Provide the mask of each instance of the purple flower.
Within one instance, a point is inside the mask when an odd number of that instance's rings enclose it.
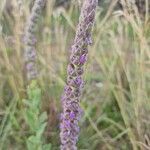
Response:
[[[68,65],[67,72],[70,76],[75,76],[77,72],[76,73],[75,66],[73,64],[69,64],[71,65]]]
[[[74,119],[75,117],[75,113],[74,112],[70,112],[70,119]]]
[[[24,58],[26,63],[26,67],[25,67],[27,72],[27,76],[28,80],[31,80],[37,77],[37,73],[36,58],[36,54],[35,45],[37,41],[34,32],[35,34],[36,28],[37,23],[39,16],[40,18],[41,12],[46,1],[47,0],[35,0],[31,13],[31,14],[27,23],[25,31],[24,39],[25,47],[24,54]]]
[[[84,54],[80,56],[80,63],[83,64],[86,62],[87,58],[86,54]]]
[[[28,48],[25,55],[25,61],[27,62],[36,60],[36,53],[34,49],[29,50]]]
[[[81,10],[81,13],[79,23],[76,34],[75,38],[74,43],[71,48],[70,62],[69,63],[67,69],[67,84],[64,91],[62,98],[61,97],[63,111],[62,114],[60,126],[60,128],[61,150],[77,150],[77,148],[76,144],[78,140],[79,132],[79,121],[83,112],[79,105],[80,99],[81,94],[83,86],[83,81],[82,77],[83,71],[83,67],[85,63],[87,60],[88,49],[88,45],[92,45],[91,32],[94,21],[96,8],[98,1],[96,0],[85,0],[85,1]]]
[[[36,65],[32,62],[29,62],[26,66],[27,71],[29,71],[34,70],[32,69],[36,66],[33,65]]]
[[[78,76],[74,81],[76,85],[76,86],[80,87],[83,82],[81,76]]]

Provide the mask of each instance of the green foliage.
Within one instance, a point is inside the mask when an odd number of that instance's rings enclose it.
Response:
[[[27,94],[28,98],[27,100],[24,100],[24,102],[26,106],[26,108],[24,112],[25,119],[26,123],[29,127],[29,130],[31,134],[27,139],[26,141],[27,145],[27,149],[30,150],[50,150],[51,146],[51,144],[44,144],[43,135],[45,129],[47,125],[47,113],[45,112],[41,113],[40,111],[41,101],[41,91],[38,87],[36,83],[36,81],[32,81],[32,82],[29,86],[27,90]]]

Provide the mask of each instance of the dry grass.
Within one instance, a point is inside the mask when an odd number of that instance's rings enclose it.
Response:
[[[113,3],[105,16],[101,15],[101,9],[98,8],[95,27],[93,32],[94,36],[94,41],[93,45],[89,50],[89,59],[85,69],[85,79],[86,83],[83,94],[81,105],[85,112],[81,122],[81,132],[78,145],[80,150],[150,150],[150,104],[149,100],[150,94],[150,43],[150,28],[148,18],[148,12],[145,16],[144,22],[140,17],[135,5],[131,6],[132,14],[126,6],[123,11],[113,11]],[[37,47],[38,51],[39,75],[38,81],[41,88],[43,97],[42,102],[42,111],[47,111],[48,115],[48,125],[44,135],[47,139],[47,143],[52,143],[52,150],[59,150],[59,124],[60,100],[60,96],[62,92],[66,77],[66,65],[68,60],[69,48],[72,42],[79,13],[78,5],[74,3],[66,10],[60,7],[55,9],[53,6],[53,1],[48,1],[47,5],[43,14],[44,18],[41,18],[39,22],[39,31],[37,32],[38,42]],[[17,150],[21,149],[25,149],[25,143],[26,139],[30,133],[23,120],[22,111],[24,107],[22,100],[26,97],[26,86],[27,82],[24,77],[23,62],[23,46],[21,42],[22,33],[26,19],[29,14],[29,4],[24,5],[23,10],[24,15],[20,16],[18,12],[18,7],[14,0],[14,6],[16,9],[12,12],[13,18],[6,14],[0,13],[0,26],[4,29],[0,33],[0,142],[0,149],[4,150],[9,149]],[[127,4],[122,0],[124,6]]]

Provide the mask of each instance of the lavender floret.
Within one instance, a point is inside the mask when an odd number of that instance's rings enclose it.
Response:
[[[34,5],[31,12],[31,15],[30,15],[26,26],[24,38],[25,47],[24,54],[25,63],[26,67],[25,67],[27,72],[27,76],[28,80],[36,79],[37,75],[38,70],[37,72],[36,59],[36,48],[35,50],[36,43],[36,39],[35,34],[37,22],[40,16],[41,16],[41,12],[46,1],[47,0],[35,0]]]
[[[95,17],[96,6],[97,6],[98,1],[96,0],[85,0],[82,7],[81,12],[79,23],[76,34],[73,46],[72,45],[71,50],[70,61],[67,68],[67,84],[65,87],[63,95],[61,99],[63,110],[62,114],[61,115],[60,132],[61,146],[61,150],[77,150],[77,146],[76,145],[78,140],[79,132],[79,126],[78,124],[81,117],[82,111],[82,110],[79,105],[81,93],[84,84],[83,83],[82,75],[83,73],[83,67],[86,61],[87,61],[88,45],[92,44],[91,32]]]

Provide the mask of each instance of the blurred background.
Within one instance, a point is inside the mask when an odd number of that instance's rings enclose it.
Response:
[[[150,150],[150,52],[150,22],[149,18],[150,10],[150,0],[99,0],[99,4],[96,15],[96,21],[93,30],[93,44],[89,49],[88,61],[85,67],[84,79],[86,83],[83,92],[81,100],[81,106],[84,111],[80,124],[81,130],[78,145],[79,150]],[[66,69],[68,61],[69,51],[74,38],[75,32],[79,17],[82,0],[55,0],[48,0],[43,11],[38,23],[36,32],[37,42],[36,46],[38,55],[38,74],[37,85],[34,83],[27,88],[28,83],[25,77],[23,55],[24,49],[22,40],[27,20],[34,2],[30,0],[0,0],[0,150],[58,150],[60,145],[59,134],[59,120],[61,109],[60,99],[66,80]],[[38,108],[34,102],[39,99]]]

